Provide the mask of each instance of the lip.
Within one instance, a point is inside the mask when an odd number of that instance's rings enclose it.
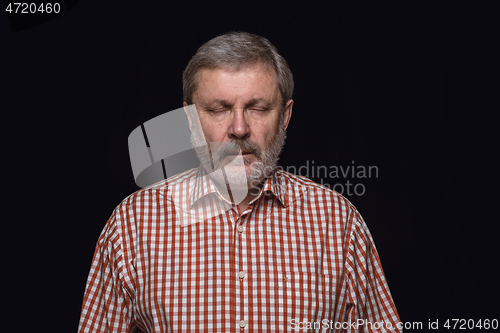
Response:
[[[245,153],[241,153],[241,155],[245,156],[252,155],[252,153],[246,152]],[[239,153],[237,154],[229,154],[225,156],[236,156],[240,155]]]

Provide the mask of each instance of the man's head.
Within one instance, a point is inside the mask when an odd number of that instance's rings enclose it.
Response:
[[[192,140],[195,146],[201,146],[206,139],[210,149],[197,149],[197,153],[203,166],[208,172],[225,165],[225,170],[230,184],[238,186],[256,185],[274,169],[283,146],[292,110],[293,77],[287,63],[278,53],[276,49],[267,39],[252,34],[232,32],[215,38],[204,44],[190,61],[183,74],[184,94],[184,105],[195,104],[202,132],[193,121],[193,115],[188,113],[192,134]],[[242,158],[235,158],[241,149]],[[214,179],[222,184],[224,179]]]

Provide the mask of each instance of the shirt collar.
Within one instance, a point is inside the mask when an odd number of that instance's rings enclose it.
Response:
[[[272,193],[285,208],[289,205],[289,202],[286,191],[283,190],[287,187],[286,181],[283,177],[281,173],[280,169],[276,169],[271,176],[267,178],[262,189],[262,193]]]
[[[216,186],[213,181],[200,164],[197,173],[195,177],[193,185],[190,189],[190,205],[191,207],[200,199],[210,194],[216,194],[220,199],[230,203],[230,202],[223,197]]]
[[[286,207],[303,195],[307,188],[293,182],[289,176],[290,174],[278,168],[264,181],[264,183],[261,191],[259,194],[251,203],[256,201],[263,195],[274,195],[283,206]],[[220,192],[214,182],[200,164],[193,185],[190,189],[190,206],[194,205],[198,200],[208,195],[213,194],[217,195],[222,200],[229,204],[231,204]]]

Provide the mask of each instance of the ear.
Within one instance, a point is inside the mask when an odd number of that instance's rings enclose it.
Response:
[[[183,102],[183,104],[184,112],[186,113],[188,120],[190,130],[192,131],[192,116],[189,110],[188,111],[188,106],[186,102]]]
[[[284,129],[286,130],[290,121],[291,116],[292,114],[292,110],[294,101],[291,99],[289,100],[288,100],[285,106],[283,117],[283,119]]]

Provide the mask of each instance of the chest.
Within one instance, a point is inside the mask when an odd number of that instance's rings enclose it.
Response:
[[[203,327],[203,331],[239,331],[238,323],[244,320],[247,331],[271,330],[275,332],[287,327],[295,319],[316,317],[322,319],[335,318],[335,303],[344,296],[337,293],[342,290],[343,252],[342,243],[337,236],[342,230],[330,216],[306,215],[291,209],[275,209],[268,211],[256,210],[240,216],[232,210],[212,219],[188,225],[180,223],[153,223],[137,244],[139,248],[136,261],[138,313],[158,331],[169,331],[168,327],[177,328],[187,325],[194,327]],[[187,318],[193,318],[192,324],[188,324]]]

